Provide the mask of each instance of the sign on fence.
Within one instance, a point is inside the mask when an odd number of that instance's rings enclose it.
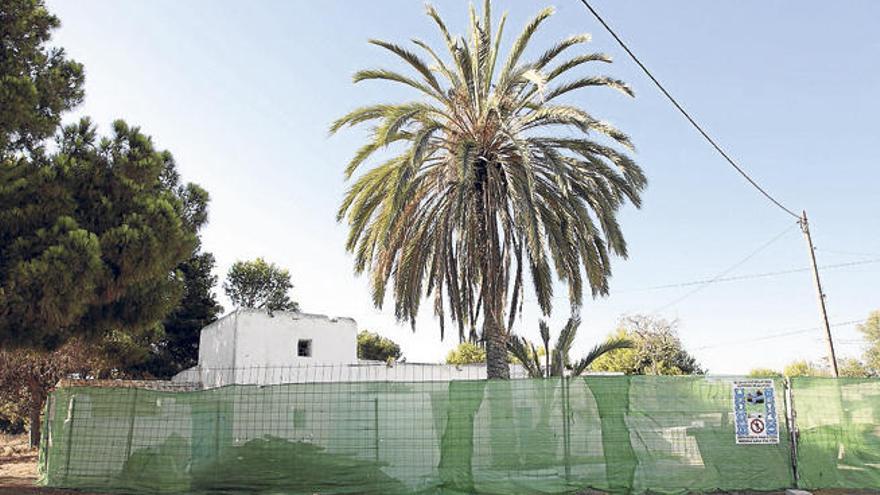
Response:
[[[735,436],[737,444],[779,444],[779,433],[777,412],[775,402],[775,393],[773,379],[756,379],[754,380],[737,380],[733,382],[733,400],[735,420]]]

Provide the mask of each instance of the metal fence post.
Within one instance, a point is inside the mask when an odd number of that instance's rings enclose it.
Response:
[[[39,469],[41,472],[41,479],[45,480],[49,480],[49,467],[50,455],[49,442],[50,434],[49,430],[51,423],[50,419],[54,410],[54,391],[47,396],[42,424],[43,424],[41,435],[39,450],[40,454],[39,459],[40,464]]]
[[[75,402],[76,396],[74,393],[70,398],[66,421],[68,423],[67,434],[67,443],[64,473],[64,483],[67,484],[69,480],[69,473],[74,430],[75,416]]]
[[[797,462],[797,453],[799,436],[796,419],[797,415],[793,400],[793,396],[791,382],[790,378],[786,377],[784,381],[784,385],[786,401],[786,421],[790,436],[790,451],[792,471],[795,487],[799,487],[799,478]]]
[[[221,414],[221,400],[217,396],[217,394],[214,394],[216,405],[216,414],[214,424],[214,450],[213,455],[215,460],[219,461],[220,455],[220,436]],[[220,462],[215,462],[216,466],[220,466]]]
[[[380,458],[380,445],[379,422],[379,400],[377,396],[374,400],[374,419],[375,441],[375,460],[378,465]]]
[[[135,423],[138,389],[134,387],[132,395],[132,401],[129,413],[130,417],[130,422],[127,436],[126,440],[125,463],[130,459],[133,439],[133,432]]]
[[[570,457],[570,434],[571,430],[570,421],[569,386],[569,377],[563,376],[561,377],[562,391],[562,398],[564,446],[564,450],[565,474],[566,480],[570,479],[571,472]]]

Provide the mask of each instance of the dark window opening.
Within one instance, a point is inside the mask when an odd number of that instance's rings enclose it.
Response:
[[[311,357],[312,353],[312,340],[299,340],[298,342],[297,353],[299,357]]]

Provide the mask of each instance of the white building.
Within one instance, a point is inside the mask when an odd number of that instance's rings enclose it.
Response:
[[[461,366],[427,363],[392,363],[357,360],[357,323],[351,318],[333,318],[322,315],[278,311],[270,314],[262,310],[244,310],[240,309],[201,329],[198,366],[184,371],[174,377],[173,382],[196,383],[203,387],[211,388],[231,384],[258,384],[324,382],[399,381],[444,381],[464,379],[486,379],[486,365]],[[511,366],[511,376],[525,377],[525,371],[519,366]]]
[[[275,312],[270,315],[265,311],[255,310],[238,310],[225,316],[201,330],[199,350],[199,366],[207,368],[248,368],[305,365],[318,363],[327,364],[348,364],[357,362],[357,324],[352,318],[331,318],[326,316],[294,312]]]

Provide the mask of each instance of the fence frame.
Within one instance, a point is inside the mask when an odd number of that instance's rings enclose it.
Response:
[[[43,430],[41,437],[41,447],[40,472],[47,476],[54,466],[56,479],[64,483],[69,482],[71,475],[71,461],[73,445],[79,433],[75,419],[80,409],[81,396],[72,390],[68,397],[69,401],[63,422],[56,424],[56,416],[63,413],[59,409],[58,398],[54,393],[49,396],[44,409]],[[773,380],[776,385],[783,387],[785,407],[784,417],[788,435],[780,435],[780,439],[786,438],[793,487],[802,487],[800,459],[802,438],[798,423],[797,395],[800,391],[795,390],[797,380],[785,378]],[[562,465],[565,481],[572,481],[572,421],[576,421],[571,402],[571,383],[576,378],[565,376],[559,380],[561,399],[557,407],[561,408],[561,426]],[[99,386],[95,388],[135,388],[129,391],[131,403],[128,407],[129,420],[127,434],[124,441],[124,451],[127,458],[132,455],[133,443],[138,407],[138,397],[140,389],[168,392],[182,391],[189,392],[194,391],[189,384],[170,384],[166,387],[157,382],[137,382],[117,387]],[[373,456],[376,463],[380,462],[382,454],[384,437],[380,429],[380,397],[375,397],[372,404]],[[221,447],[221,403],[217,402],[217,417],[213,424],[215,450],[214,455],[219,456]],[[50,456],[51,444],[55,435],[64,435],[67,442],[60,455]],[[61,383],[61,388],[94,387],[93,382],[89,380],[78,380]],[[325,381],[322,373],[319,381],[303,383],[326,384],[344,384],[345,382]],[[385,381],[380,378],[374,382],[404,384],[409,382],[401,381]],[[233,385],[242,386],[255,385],[260,388],[264,386],[257,383],[241,383]],[[704,379],[715,378],[725,380],[735,377],[704,377]],[[835,383],[839,392],[844,382],[839,381]],[[234,377],[238,381],[243,373],[235,373]],[[814,455],[814,449],[803,455]],[[810,433],[810,438],[815,440],[815,433]],[[844,407],[842,397],[840,406]],[[827,380],[836,380],[831,378],[823,378]],[[88,400],[85,404],[88,410]]]

